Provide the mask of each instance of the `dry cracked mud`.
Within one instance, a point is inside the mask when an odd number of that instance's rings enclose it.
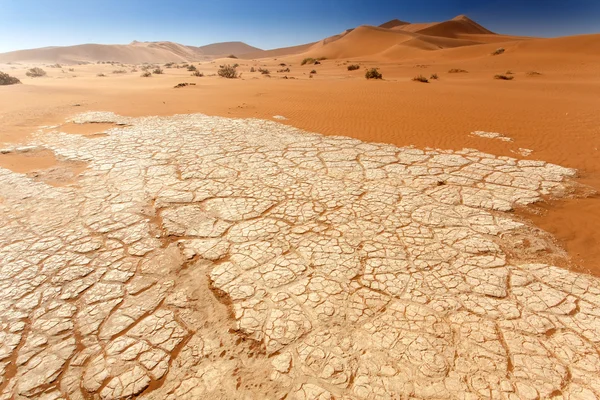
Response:
[[[0,169],[0,399],[116,399],[138,397],[153,399],[594,399],[600,397],[600,279],[550,265],[565,257],[549,236],[518,219],[510,210],[550,195],[560,197],[572,189],[575,171],[540,161],[524,161],[467,150],[457,152],[397,147],[307,133],[274,122],[189,115],[166,117],[127,118],[108,113],[88,113],[77,116],[73,122],[113,123],[122,125],[95,139],[55,131],[34,137],[31,148],[53,152],[57,159],[88,165],[73,184],[56,187],[29,175]]]

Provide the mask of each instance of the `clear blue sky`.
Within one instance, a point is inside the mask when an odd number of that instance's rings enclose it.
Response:
[[[189,45],[200,45],[225,41],[243,41],[251,45],[265,49],[296,45],[318,40],[362,24],[377,25],[394,18],[414,22],[428,22],[448,19],[460,14],[465,14],[493,31],[510,34],[547,37],[600,32],[600,0],[347,0],[100,0],[0,0],[0,52],[56,45],[69,45],[87,43],[105,43],[109,44],[128,43],[134,40],[145,41],[158,41],[167,40]]]

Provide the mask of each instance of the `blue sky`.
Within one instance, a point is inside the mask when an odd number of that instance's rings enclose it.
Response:
[[[200,45],[224,41],[243,41],[251,45],[266,49],[295,45],[318,40],[362,24],[377,25],[394,18],[415,22],[428,22],[449,19],[459,14],[465,14],[493,31],[510,34],[548,37],[588,33],[600,33],[600,0],[386,0],[156,0],[0,0],[0,52],[39,47],[88,43],[128,43],[134,40],[145,41],[167,40],[189,45]]]

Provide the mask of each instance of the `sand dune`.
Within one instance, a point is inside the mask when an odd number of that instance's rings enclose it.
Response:
[[[0,54],[0,63],[15,62],[44,63],[56,63],[75,64],[81,62],[112,61],[131,64],[176,62],[199,61],[204,61],[231,54],[240,54],[254,52],[261,52],[262,50],[241,42],[228,42],[211,44],[199,47],[187,46],[172,42],[139,42],[135,41],[126,45],[87,44],[71,46],[42,48],[16,51]]]

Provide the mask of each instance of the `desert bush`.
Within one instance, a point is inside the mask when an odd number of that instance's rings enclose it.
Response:
[[[276,72],[281,73],[287,73],[285,72],[289,73],[290,71],[290,69],[288,68],[284,68],[286,69],[281,69]]]
[[[197,84],[195,83],[180,83],[176,85],[175,84],[174,88],[179,88],[189,86],[193,86]]]
[[[352,71],[360,69],[360,66],[356,64],[351,65],[347,66],[347,70],[350,71]]]
[[[372,69],[368,69],[365,74],[366,79],[382,79],[382,75],[378,70],[377,68],[370,68]]]
[[[107,76],[103,73],[99,73],[98,72],[97,77],[105,77]]]
[[[432,75],[431,73],[430,79],[433,80],[437,80],[439,78],[437,74],[438,73],[433,73]]]
[[[238,57],[232,54],[229,55],[225,58],[228,58],[237,59]]]
[[[18,78],[14,77],[11,76],[6,73],[0,71],[0,85],[6,85],[21,84],[21,82]]]
[[[322,63],[320,61],[316,60],[314,63],[314,65],[319,65]]]
[[[228,65],[223,65],[218,71],[218,75],[222,77],[230,79],[237,78],[237,72],[235,68],[232,67],[234,66]]]
[[[429,82],[427,78],[422,75],[417,75],[419,76],[415,76],[412,80],[424,83],[428,83]]]
[[[142,73],[141,76],[142,77],[152,77],[152,73],[148,72],[150,71],[146,71]]]
[[[515,78],[513,76],[509,76],[499,74],[494,76],[494,79],[503,80],[511,80]]]
[[[284,63],[280,63],[279,66],[284,67],[287,65]]]
[[[163,74],[163,70],[161,68],[157,68],[153,70],[152,73],[155,74]]]
[[[313,69],[313,70],[310,71],[310,74],[316,74],[317,72],[317,71]]]
[[[190,66],[187,66],[187,70],[190,72],[196,71],[197,70],[196,66],[192,65],[188,65]]]
[[[61,64],[60,64],[56,63],[58,64],[49,65],[50,68],[62,68]]]
[[[196,70],[191,74],[191,76],[198,77],[202,77],[205,75],[201,72]]]
[[[308,57],[302,60],[301,65],[312,64],[314,64],[316,60],[316,59]]]
[[[255,72],[255,68],[253,67],[251,67],[250,72]]]
[[[468,73],[468,71],[463,69],[460,69],[454,68],[447,71],[450,73]]]
[[[505,49],[503,48],[499,48],[495,50],[492,54],[493,55],[499,55],[504,53],[505,51]]]
[[[528,76],[538,76],[542,75],[542,74],[536,71],[529,71],[525,74]]]
[[[267,69],[260,69],[261,74],[265,75],[269,75],[270,73],[271,72]]]
[[[125,70],[115,70],[111,72],[114,74],[124,74],[128,72]]]
[[[41,77],[46,76],[47,73],[42,69],[38,67],[34,67],[34,68],[29,69],[26,73],[27,76],[32,77]]]
[[[170,62],[168,63],[167,63],[163,66],[166,68],[172,68],[175,63],[174,62]]]
[[[232,65],[233,68],[237,68],[240,66],[238,65],[240,64],[236,63]]]

